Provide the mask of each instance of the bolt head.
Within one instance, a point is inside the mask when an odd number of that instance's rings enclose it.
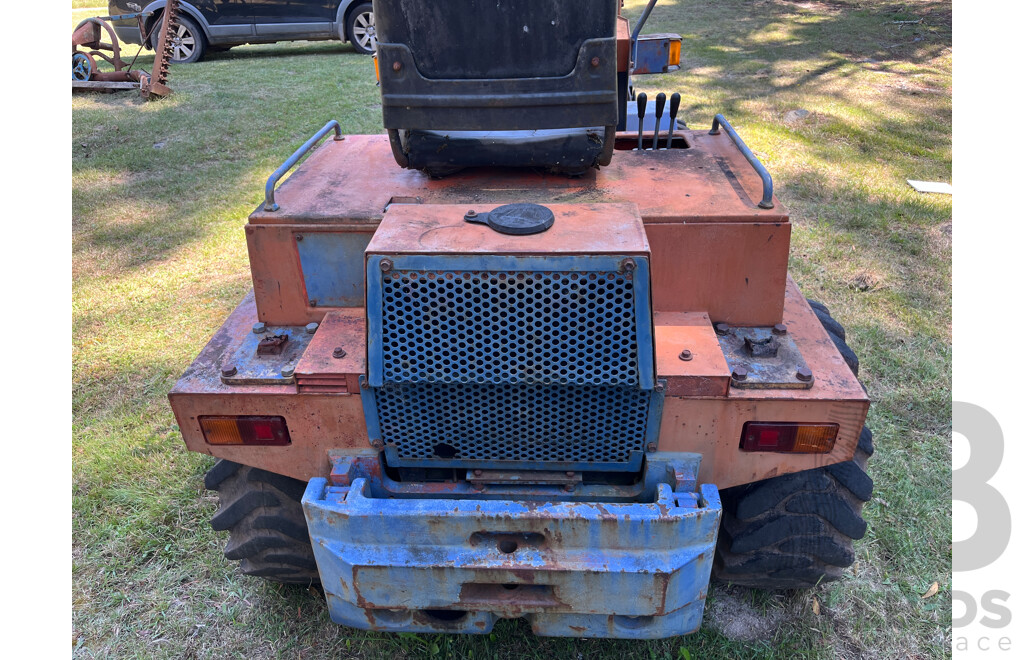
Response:
[[[401,62],[395,61],[392,65],[392,67],[393,71],[397,72],[401,70],[402,66]]]
[[[716,334],[722,336],[727,335],[732,331],[729,325],[725,323],[715,323],[714,328]]]
[[[307,304],[311,307],[316,307],[318,304],[317,300],[313,299],[309,299]]]
[[[222,377],[229,377],[233,376],[237,373],[237,369],[234,365],[230,365],[222,368]]]
[[[478,215],[476,211],[471,209],[471,210],[467,211],[467,212],[464,217],[468,219],[477,217],[477,215]]]
[[[575,484],[566,484],[562,489],[566,492],[574,492],[575,490]]]
[[[301,241],[304,239],[303,235],[299,234],[298,233],[295,237],[296,242]]]
[[[787,325],[780,323],[773,326],[773,333],[779,335],[783,335],[787,334],[788,330]]]
[[[732,372],[732,378],[738,381],[742,381],[746,379],[748,375],[748,371],[746,367],[742,366],[737,366]]]
[[[473,472],[475,476],[481,476],[482,474],[482,470],[480,469],[474,469]]]
[[[308,334],[313,334],[317,331],[319,324],[314,322],[306,324],[305,329]]]
[[[652,442],[647,444],[646,447],[647,452],[652,453],[656,452],[657,450],[657,444]]]
[[[333,357],[338,359],[343,358],[348,354],[343,347],[336,347],[332,353]]]
[[[688,349],[684,349],[679,355],[679,359],[683,361],[688,361],[692,360],[693,356],[692,351]]]
[[[634,271],[636,268],[636,264],[635,260],[631,258],[626,258],[621,263],[621,270],[627,273]]]
[[[596,56],[592,58],[590,63],[592,67],[596,67],[599,66],[600,62],[600,58]]]
[[[575,472],[573,471],[567,471],[566,474],[567,477],[571,477],[570,478],[575,476]]]
[[[375,448],[383,448],[384,444],[383,440],[379,438],[374,438],[370,440],[371,446]]]
[[[379,264],[380,271],[386,272],[390,271],[393,266],[393,262],[389,259],[382,259]]]
[[[257,322],[252,327],[252,332],[255,334],[264,334],[267,330],[266,324],[262,322]]]
[[[291,378],[294,374],[294,367],[289,367],[282,368],[281,373],[282,378]]]
[[[803,382],[810,382],[813,377],[813,373],[809,368],[805,367],[800,367],[795,374],[797,379]]]

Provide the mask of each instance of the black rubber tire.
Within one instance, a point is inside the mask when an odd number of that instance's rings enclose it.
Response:
[[[202,59],[206,52],[207,44],[205,34],[200,26],[191,18],[179,12],[177,19],[178,27],[172,30],[172,35],[176,33],[186,39],[192,39],[192,44],[183,43],[181,47],[186,48],[191,45],[192,49],[187,56],[177,59],[175,58],[184,52],[179,50],[173,51],[170,61],[173,64],[184,64],[197,62]]]
[[[723,515],[713,573],[719,581],[749,587],[771,589],[809,588],[819,583],[837,580],[855,559],[853,541],[865,535],[867,526],[861,514],[863,505],[872,495],[873,483],[866,471],[867,460],[874,452],[871,430],[865,426],[861,432],[853,460],[821,468],[794,473],[722,491]],[[824,306],[812,301],[811,305],[819,319],[824,317],[833,323],[823,325],[855,375],[858,370],[857,358],[844,342],[845,331],[833,320]],[[839,326],[839,333],[828,328]]]
[[[366,22],[365,16],[369,16],[370,25],[375,30],[375,26],[373,23],[373,10],[372,3],[366,2],[360,4],[349,11],[345,26],[347,39],[353,46],[357,53],[366,54],[373,54],[376,50],[376,41],[375,36],[371,38],[364,38],[363,36],[355,34],[359,17],[363,15],[362,23]],[[357,26],[361,29],[366,29],[367,25],[362,25]]]
[[[300,500],[307,484],[295,479],[221,459],[206,474],[205,487],[219,492],[220,506],[210,524],[216,531],[230,531],[230,537],[224,551],[226,559],[239,561],[243,573],[276,582],[313,585],[320,581]]]

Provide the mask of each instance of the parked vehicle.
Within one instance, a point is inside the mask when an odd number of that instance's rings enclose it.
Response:
[[[376,35],[372,4],[369,0],[263,0],[259,2],[230,2],[226,0],[194,0],[179,3],[179,24],[173,36],[172,63],[190,63],[200,60],[206,53],[248,43],[269,43],[292,40],[326,40],[339,39],[344,42],[351,42],[358,53],[371,54],[376,50]],[[123,42],[138,44],[143,43],[138,23],[132,20],[114,21],[115,32]],[[160,19],[166,0],[157,0],[142,7],[143,12],[153,12],[144,27],[148,35]],[[112,16],[132,13],[131,0],[109,0],[109,11]]]

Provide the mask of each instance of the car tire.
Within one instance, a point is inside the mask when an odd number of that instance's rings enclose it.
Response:
[[[365,54],[373,54],[376,50],[376,42],[375,24],[372,3],[366,2],[360,4],[350,11],[346,24],[346,36],[358,53]]]
[[[218,491],[220,506],[210,523],[215,531],[229,531],[229,540],[224,551],[225,558],[239,562],[242,573],[275,582],[312,585],[321,582],[300,500],[307,483],[285,476],[221,459],[205,475],[205,488]]]
[[[723,514],[713,573],[718,581],[754,588],[775,589],[810,588],[819,583],[837,580],[855,560],[853,541],[865,535],[867,526],[862,516],[862,508],[872,495],[873,483],[866,471],[867,459],[875,452],[871,430],[865,426],[861,432],[853,460],[824,467],[785,475],[721,491]],[[845,332],[823,305],[809,301],[814,312],[851,369],[856,373],[860,364],[844,340]]]
[[[185,64],[199,61],[206,54],[207,44],[204,32],[194,20],[184,15],[179,15],[177,19],[177,27],[173,28],[170,37],[171,45],[170,60],[171,64]]]

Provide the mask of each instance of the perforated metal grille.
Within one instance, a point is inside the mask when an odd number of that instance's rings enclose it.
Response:
[[[616,386],[405,384],[374,389],[382,438],[385,443],[394,443],[401,458],[475,461],[535,461],[627,463],[633,451],[643,452],[652,391]]]
[[[633,273],[395,271],[383,274],[382,290],[383,306],[383,382],[472,383],[630,384],[639,382]]]

